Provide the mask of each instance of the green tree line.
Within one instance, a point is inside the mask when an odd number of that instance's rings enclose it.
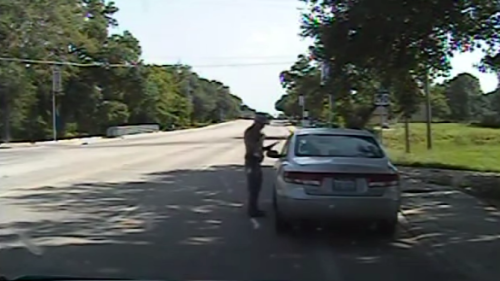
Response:
[[[468,123],[485,127],[500,128],[500,89],[485,93],[481,90],[479,78],[469,73],[462,73],[441,83],[435,83],[430,86],[430,97],[432,117],[432,122],[441,122]],[[307,85],[305,81],[301,82],[303,84],[297,84],[302,91],[292,90],[282,96],[275,104],[275,108],[288,116],[300,117],[302,113],[302,109],[299,105],[299,93],[305,93],[305,104],[311,118],[318,120],[327,121],[329,114],[329,104],[327,99],[321,96],[320,91],[313,91],[319,82],[314,80],[311,84]],[[421,106],[416,107],[409,119],[410,122],[425,122],[424,98],[423,93],[411,102]],[[352,112],[341,107],[343,106],[342,101],[336,101],[337,112],[349,116]],[[392,114],[393,120],[398,121],[403,115]],[[398,109],[399,104],[393,104],[392,107]],[[366,106],[368,107],[371,101],[367,99]],[[311,91],[308,95],[307,93],[308,86]],[[372,89],[374,94],[378,89]],[[363,104],[362,100],[358,103]]]
[[[55,95],[58,138],[80,135],[93,135],[102,134],[108,126],[131,124],[158,124],[164,129],[187,127],[237,118],[241,111],[253,111],[231,92],[229,88],[221,82],[201,77],[187,65],[155,65],[142,63],[140,42],[128,31],[118,34],[111,34],[110,29],[119,25],[113,15],[119,10],[113,2],[101,0],[15,0],[0,0],[0,80],[0,127],[4,141],[15,140],[40,140],[52,137],[52,62],[69,62],[61,66],[62,78],[62,90]],[[33,59],[44,61],[46,63],[10,60],[10,58]]]
[[[280,74],[281,81],[286,93],[275,104],[276,109],[292,116],[300,116],[301,110],[297,101],[300,95],[305,96],[305,103],[311,117],[324,120],[332,120],[347,127],[364,127],[370,121],[376,108],[373,104],[375,94],[382,89],[388,90],[391,96],[390,118],[412,119],[421,110],[424,103],[424,87],[428,76],[434,118],[439,121],[462,122],[475,122],[490,126],[500,126],[499,92],[482,93],[477,78],[469,74],[462,74],[440,84],[431,83],[437,78],[447,75],[451,71],[450,57],[459,52],[483,51],[485,56],[480,65],[482,71],[496,71],[500,68],[498,48],[500,41],[500,6],[494,1],[483,0],[473,1],[454,1],[450,0],[428,1],[382,0],[378,1],[362,0],[304,0],[307,6],[302,18],[301,35],[314,41],[308,54],[301,55],[291,67]],[[321,81],[321,69],[325,64],[329,70]]]

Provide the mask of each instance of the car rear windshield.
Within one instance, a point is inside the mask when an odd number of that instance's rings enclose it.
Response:
[[[369,136],[351,135],[339,135],[317,134],[309,134],[307,135],[301,135],[297,136],[295,148],[295,155],[301,157],[342,157],[365,158],[382,158],[386,156],[374,137]]]

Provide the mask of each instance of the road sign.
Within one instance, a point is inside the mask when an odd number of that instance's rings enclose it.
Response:
[[[59,66],[54,66],[53,69],[53,91],[56,92],[61,92],[62,90],[62,84],[61,71],[61,67]]]
[[[386,90],[381,90],[376,94],[374,104],[377,106],[389,106],[390,104],[390,96],[388,91]]]
[[[301,95],[299,97],[299,106],[304,106],[305,100],[304,102],[304,97],[305,96]]]

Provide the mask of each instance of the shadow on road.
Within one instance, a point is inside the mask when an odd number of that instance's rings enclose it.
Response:
[[[404,196],[403,213],[411,225],[410,231],[416,241],[426,246],[432,254],[437,255],[443,264],[447,265],[457,273],[475,280],[498,280],[500,273],[497,265],[500,251],[500,213],[497,208],[484,204],[468,195],[448,186],[441,186],[422,182],[418,180],[407,178],[404,185],[406,189]]]
[[[403,234],[395,241],[372,240],[370,232],[358,232],[345,229],[330,231],[316,231],[293,237],[277,237],[273,230],[271,218],[263,218],[257,226],[246,217],[243,204],[246,192],[243,168],[239,165],[225,165],[203,170],[180,170],[149,174],[143,181],[87,183],[64,187],[43,187],[26,191],[2,200],[10,214],[23,212],[24,221],[2,222],[0,236],[0,263],[2,274],[9,275],[32,274],[46,274],[179,280],[200,279],[209,280],[330,280],[324,270],[334,263],[345,276],[370,276],[373,278],[351,280],[420,280],[434,266],[419,253]],[[263,196],[263,209],[270,210],[270,190],[268,181]],[[407,272],[413,272],[410,279]]]

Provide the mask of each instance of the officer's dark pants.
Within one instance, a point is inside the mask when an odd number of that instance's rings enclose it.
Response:
[[[248,196],[248,200],[247,207],[249,213],[253,213],[259,210],[258,206],[258,202],[259,196],[262,186],[262,182],[263,178],[262,175],[262,171],[260,163],[251,161],[247,161],[245,164],[245,169],[247,180]]]

